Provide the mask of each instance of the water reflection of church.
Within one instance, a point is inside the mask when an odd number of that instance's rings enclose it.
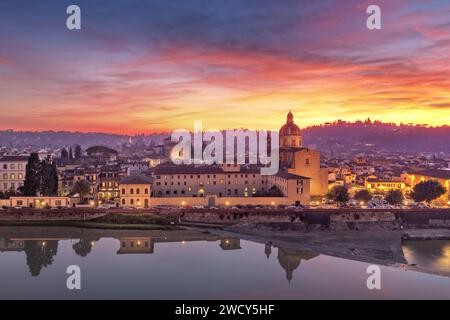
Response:
[[[38,276],[42,269],[52,264],[57,253],[59,240],[68,240],[70,239],[42,238],[30,238],[10,239],[0,238],[0,252],[24,252],[26,256],[26,262],[32,276]],[[211,241],[218,242],[219,247],[223,250],[241,250],[240,239],[231,237],[226,238],[210,235],[208,236],[202,236],[186,238],[181,236],[141,237],[124,237],[116,238],[120,244],[117,254],[150,254],[154,253],[156,243],[177,242],[182,243],[196,241]],[[304,251],[282,248],[278,248],[278,253],[277,258],[280,265],[286,272],[286,277],[289,282],[292,280],[294,270],[298,268],[302,260],[309,260],[319,255],[309,251]],[[94,245],[101,238],[93,237],[86,237],[80,239],[72,245],[74,252],[81,257],[85,257],[91,252]],[[265,255],[269,258],[272,252],[272,245],[266,244],[264,250]]]

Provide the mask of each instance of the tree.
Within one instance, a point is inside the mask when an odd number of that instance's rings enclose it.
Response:
[[[83,202],[84,198],[84,197],[90,190],[90,184],[85,180],[81,180],[76,182],[72,190],[73,195],[74,194],[78,193],[80,197],[80,202]]]
[[[24,185],[24,196],[36,196],[37,193],[40,187],[40,163],[39,158],[37,153],[32,153],[29,158],[27,163],[26,170]]]
[[[40,163],[39,177],[40,181],[39,190],[41,195],[48,196],[56,196],[58,189],[58,180],[56,164],[51,160],[50,156],[49,156]]]
[[[394,205],[401,205],[404,199],[404,198],[403,194],[401,190],[390,190],[385,197],[385,199],[389,204]]]
[[[73,162],[74,159],[72,149],[71,147],[69,150],[69,161],[72,162]]]
[[[327,198],[334,201],[339,204],[342,204],[348,202],[349,198],[348,190],[347,187],[343,186],[335,186],[328,192],[327,197]]]
[[[64,162],[64,160],[68,160],[69,159],[69,155],[67,149],[63,148],[61,151],[61,158]]]
[[[74,156],[76,160],[81,159],[82,155],[82,150],[80,145],[76,145],[75,148]]]
[[[54,196],[56,196],[58,193],[58,176],[57,167],[55,162],[52,162],[51,168],[50,171],[50,194]]]
[[[372,200],[372,195],[369,190],[364,189],[356,192],[354,198],[359,201],[367,202],[371,200]]]
[[[50,196],[51,194],[51,161],[50,157],[46,157],[48,158],[44,160],[40,163],[39,178],[40,178],[39,189],[41,195],[46,196]]]
[[[434,200],[446,193],[446,189],[437,181],[433,180],[429,180],[427,181],[421,182],[415,185],[411,194],[411,197],[417,202],[421,202],[425,201],[429,203]]]
[[[44,161],[39,161],[39,156],[35,153],[31,154],[26,167],[26,172],[24,184],[23,189],[23,194],[26,196],[36,196],[38,190],[42,196],[56,196],[58,188],[58,180],[56,164],[48,156]]]
[[[268,195],[270,197],[282,197],[284,196],[282,191],[276,186],[272,186],[269,190]]]

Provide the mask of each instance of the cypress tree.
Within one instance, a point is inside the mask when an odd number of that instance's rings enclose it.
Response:
[[[24,184],[24,196],[36,196],[37,192],[40,187],[40,163],[39,158],[37,153],[32,153],[29,158],[26,168],[26,172]]]

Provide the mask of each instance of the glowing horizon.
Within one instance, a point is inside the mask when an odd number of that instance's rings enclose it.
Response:
[[[417,0],[377,1],[382,9],[383,30],[367,31],[365,9],[371,1],[288,1],[283,3],[266,0],[256,2],[228,1],[212,1],[206,7],[201,0],[185,1],[137,1],[132,5],[122,0],[114,0],[103,6],[84,0],[76,1],[83,11],[82,31],[68,31],[64,25],[66,3],[48,0],[45,4],[22,0],[13,3],[0,3],[0,128],[28,131],[70,131],[130,134],[165,132],[180,128],[192,129],[194,120],[202,120],[205,129],[247,128],[252,129],[278,129],[284,122],[289,108],[294,113],[296,124],[303,128],[337,120],[354,121],[369,118],[386,122],[424,124],[435,126],[450,124],[450,4],[443,0],[430,1],[424,4]]]

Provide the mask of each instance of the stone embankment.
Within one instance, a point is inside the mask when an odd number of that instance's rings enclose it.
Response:
[[[186,211],[180,214],[181,224],[204,224],[226,226],[231,226],[278,231],[288,230],[305,232],[317,230],[339,231],[356,230],[393,230],[439,228],[450,228],[450,209],[411,209],[405,210],[397,209],[379,210],[357,209],[343,209],[329,210],[313,209],[297,211],[257,210],[252,211],[243,209],[239,210],[214,210],[203,209],[192,211]]]

